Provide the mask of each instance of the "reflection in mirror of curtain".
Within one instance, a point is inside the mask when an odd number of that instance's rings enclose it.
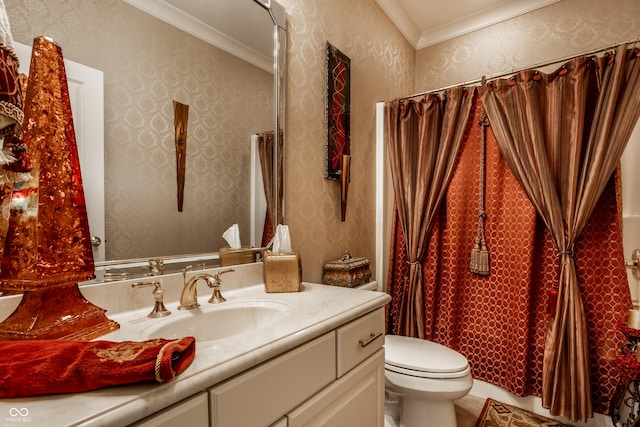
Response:
[[[250,227],[250,152],[249,135],[274,128],[273,95],[273,74],[236,57],[139,10],[119,0],[4,0],[15,40],[29,45],[35,36],[47,34],[62,46],[66,58],[100,70],[104,72],[106,249],[106,259],[142,258],[215,251],[225,245],[221,235],[233,223],[239,223],[242,239],[248,242]],[[188,167],[185,182],[184,213],[177,212],[175,201],[175,166],[172,99],[190,105]],[[264,36],[272,41],[272,32]],[[266,11],[263,19],[271,21]]]

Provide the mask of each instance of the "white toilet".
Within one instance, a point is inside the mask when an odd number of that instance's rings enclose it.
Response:
[[[392,335],[386,335],[385,340],[385,389],[389,395],[398,397],[400,401],[400,427],[457,427],[454,401],[466,395],[471,389],[473,382],[467,359],[459,353],[442,345],[421,339]]]

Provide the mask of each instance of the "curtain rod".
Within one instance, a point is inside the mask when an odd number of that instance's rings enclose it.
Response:
[[[582,56],[591,55],[611,49],[616,48],[623,44],[638,43],[639,40],[637,36],[636,38],[615,44],[611,45],[606,45],[601,48],[595,49],[577,54],[564,57],[512,70],[498,73],[461,83],[454,84],[435,89],[420,92],[399,98],[402,100],[426,95],[427,94],[438,92],[459,86],[475,85],[484,81],[518,73],[518,72],[530,69],[543,67],[567,61],[571,59],[577,58]]]

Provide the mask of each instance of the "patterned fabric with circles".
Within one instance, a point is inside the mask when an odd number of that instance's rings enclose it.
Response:
[[[454,175],[430,237],[427,255],[423,263],[424,276],[425,326],[427,338],[457,350],[468,358],[474,378],[500,386],[518,395],[540,395],[544,344],[548,321],[547,308],[548,291],[557,278],[558,254],[548,232],[502,158],[490,127],[486,134],[486,180],[485,184],[486,238],[490,254],[491,275],[481,276],[471,273],[469,263],[477,228],[481,129],[478,123],[481,111],[480,100],[476,100]],[[591,361],[592,394],[595,412],[608,413],[610,399],[619,379],[612,361],[623,338],[616,331],[617,324],[625,319],[631,300],[626,274],[622,245],[620,200],[616,180],[612,177],[576,247],[575,254],[579,280],[588,320]],[[388,290],[393,299],[389,311],[389,331],[396,321],[407,268],[406,251],[401,228],[395,225],[392,230],[392,243]]]

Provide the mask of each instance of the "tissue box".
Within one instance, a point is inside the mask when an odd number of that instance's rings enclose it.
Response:
[[[371,276],[370,263],[367,258],[353,258],[348,250],[341,259],[328,262],[324,265],[322,283],[329,285],[345,287],[354,287],[368,282]]]
[[[223,247],[225,248],[220,248],[219,253],[221,266],[227,266],[250,263],[256,262],[255,261],[257,251],[255,249],[249,248],[234,249],[227,247]]]
[[[267,293],[291,292],[297,292],[301,291],[301,261],[298,252],[275,253],[267,251],[263,253],[263,268],[265,287]]]

